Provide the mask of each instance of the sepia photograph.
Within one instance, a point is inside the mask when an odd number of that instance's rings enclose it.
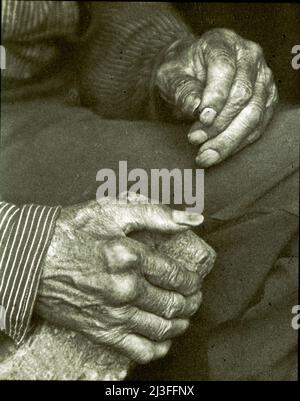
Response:
[[[196,382],[298,382],[298,336],[300,309],[298,294],[300,81],[300,2],[178,2],[1,0],[1,124],[0,147],[0,381],[96,381],[105,383],[105,396],[133,399],[142,397],[159,398],[174,396],[199,397]]]

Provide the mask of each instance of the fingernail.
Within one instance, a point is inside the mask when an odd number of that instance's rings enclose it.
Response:
[[[220,157],[219,153],[214,150],[208,149],[196,157],[196,163],[201,166],[204,167],[208,167],[216,163],[220,158]]]
[[[186,96],[184,103],[187,108],[193,112],[194,112],[199,108],[201,101],[201,99],[194,95],[190,94],[191,95]]]
[[[211,125],[215,118],[217,114],[217,112],[213,109],[208,107],[204,109],[203,109],[201,113],[200,114],[200,120],[203,124],[207,125]]]
[[[201,258],[200,257],[199,263],[203,263],[202,264],[208,260],[209,260],[210,256],[206,251]]]
[[[173,210],[173,219],[177,224],[192,225],[198,225],[202,223],[204,219],[203,215],[195,213],[191,213],[183,211]]]
[[[208,138],[208,137],[207,133],[201,130],[195,130],[197,131],[190,132],[188,136],[189,142],[196,145],[201,144],[207,140]]]

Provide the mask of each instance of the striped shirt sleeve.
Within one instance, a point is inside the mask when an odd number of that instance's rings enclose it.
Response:
[[[22,343],[28,331],[41,273],[41,269],[42,261],[51,240],[56,220],[59,215],[60,207],[53,207],[33,205],[26,205],[19,207],[9,203],[4,202],[0,202],[0,329],[13,339],[18,345]]]

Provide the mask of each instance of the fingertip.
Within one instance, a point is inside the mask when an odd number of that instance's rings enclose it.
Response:
[[[195,213],[184,211],[173,210],[172,212],[172,216],[175,223],[181,225],[188,225],[195,226],[199,225],[203,222],[204,218],[203,215]]]
[[[204,131],[199,129],[189,133],[188,135],[188,139],[191,144],[194,145],[199,145],[206,141],[208,138],[208,134]]]
[[[189,328],[190,324],[190,321],[187,319],[180,319],[180,323],[183,331],[185,331]]]
[[[171,345],[172,345],[172,341],[170,340],[168,340],[161,343],[157,343],[157,344],[155,348],[155,354],[154,358],[157,359],[159,359],[165,356],[167,356],[166,355],[170,349]]]
[[[189,213],[189,219],[190,223],[194,225],[198,225],[202,224],[204,220],[204,216],[202,214],[194,213]]]
[[[196,157],[196,162],[199,166],[204,167],[209,167],[215,164],[220,160],[220,156],[218,152],[214,150],[210,149],[208,149],[201,153]]]
[[[200,122],[205,125],[208,126],[212,124],[217,115],[217,111],[214,109],[210,107],[205,107],[201,112],[199,118]]]

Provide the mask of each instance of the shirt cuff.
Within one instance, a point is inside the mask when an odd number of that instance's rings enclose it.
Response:
[[[33,205],[25,205],[20,208],[14,205],[4,202],[0,202],[0,329],[15,341],[18,345],[22,343],[28,331],[35,301],[41,273],[42,260],[46,253],[52,237],[56,221],[59,215],[61,207],[53,207]]]

